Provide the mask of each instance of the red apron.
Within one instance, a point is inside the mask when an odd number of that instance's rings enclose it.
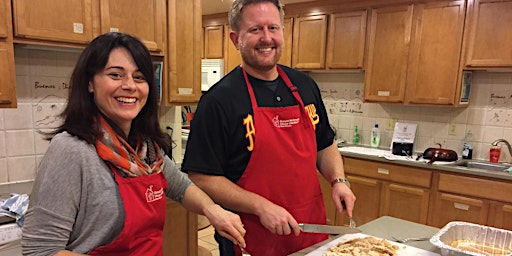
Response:
[[[162,172],[158,174],[143,176],[124,178],[119,175],[117,171],[113,169],[114,176],[119,188],[120,194],[124,205],[125,215],[124,227],[118,237],[108,245],[99,247],[89,252],[89,255],[116,256],[137,255],[163,255],[162,246],[164,221],[165,223],[166,202],[165,189],[167,189],[167,182]]]
[[[259,107],[245,69],[243,73],[251,100],[254,115],[255,139],[254,148],[246,169],[237,184],[245,189],[256,193],[281,206],[290,212],[299,223],[307,223],[326,224],[326,214],[316,170],[316,140],[313,126],[298,92],[282,69],[278,66],[278,72],[292,93],[299,105],[275,108]],[[273,234],[261,225],[258,215],[239,213],[247,232],[245,238],[248,252],[256,256],[280,256],[287,255],[327,239],[328,235],[322,234],[301,233],[297,238],[293,233],[289,235],[281,235]],[[236,255],[241,255],[240,251],[235,245]]]

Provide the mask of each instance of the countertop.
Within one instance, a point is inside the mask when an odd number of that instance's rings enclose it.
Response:
[[[465,160],[459,160],[456,162],[439,162],[432,164],[428,164],[424,161],[416,161],[415,158],[402,157],[396,156],[391,159],[382,155],[392,156],[391,150],[370,148],[371,147],[353,146],[348,146],[340,147],[338,148],[342,156],[351,157],[393,164],[397,164],[410,166],[428,169],[465,174],[466,174],[499,179],[512,181],[512,173],[506,172],[491,171],[457,166],[457,163]],[[351,148],[357,148],[362,150],[351,150]],[[471,161],[485,162],[486,161],[472,160]],[[379,152],[383,152],[380,155]]]
[[[387,216],[383,216],[379,218],[358,227],[364,234],[386,239],[392,241],[394,241],[393,237],[399,238],[414,237],[432,237],[441,229],[433,227]],[[440,254],[440,249],[432,244],[428,241],[412,241],[407,243],[407,245],[428,251]],[[343,235],[338,235],[327,240],[289,255],[291,256],[303,256]]]

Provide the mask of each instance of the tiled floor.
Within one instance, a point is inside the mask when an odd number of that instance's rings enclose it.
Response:
[[[212,256],[219,256],[220,254],[219,255],[218,245],[213,236],[214,232],[214,228],[211,225],[206,228],[198,231],[198,245],[201,247],[205,248],[211,252]]]

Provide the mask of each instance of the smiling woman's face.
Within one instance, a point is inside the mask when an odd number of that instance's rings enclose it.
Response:
[[[111,51],[106,65],[104,69],[95,74],[89,85],[89,92],[94,94],[94,99],[96,104],[101,112],[119,126],[124,132],[126,136],[129,134],[132,120],[137,116],[146,103],[149,91],[149,86],[145,78],[138,68],[132,56],[128,50],[124,48],[116,48]]]

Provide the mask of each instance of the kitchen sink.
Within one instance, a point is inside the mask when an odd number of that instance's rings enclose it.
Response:
[[[511,167],[512,165],[503,163],[491,163],[487,162],[469,161],[463,161],[456,163],[457,166],[475,169],[478,169],[492,171],[505,171]]]

